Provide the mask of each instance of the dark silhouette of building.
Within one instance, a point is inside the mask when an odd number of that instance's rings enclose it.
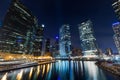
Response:
[[[110,56],[114,53],[113,52],[111,48],[107,48],[106,51],[106,55]]]
[[[59,56],[60,55],[59,48],[59,38],[58,35],[55,39],[55,41],[52,47],[51,48],[51,52],[53,57]]]
[[[50,38],[46,39],[45,44],[45,52],[50,52],[50,39],[48,39]]]
[[[73,50],[72,48],[72,52],[71,56],[82,56],[82,50],[78,48],[74,48]]]
[[[36,30],[35,38],[34,45],[34,49],[33,54],[36,56],[41,56],[43,51],[43,46],[44,32],[44,25],[40,26],[38,26]]]

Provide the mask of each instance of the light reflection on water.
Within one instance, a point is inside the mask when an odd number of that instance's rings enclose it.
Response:
[[[29,79],[31,79],[33,72],[33,66],[30,70],[29,75]]]
[[[42,65],[35,67],[27,68],[19,70],[11,71],[13,72],[4,73],[0,73],[0,80],[117,80],[117,78],[112,76],[108,73],[103,71],[97,67],[94,63],[96,62],[92,61],[83,61],[85,62],[81,61],[57,61],[59,62],[48,64]]]
[[[2,80],[7,80],[7,77],[8,73],[5,73],[1,79]]]
[[[21,70],[17,75],[16,80],[22,80],[23,74],[23,70]]]

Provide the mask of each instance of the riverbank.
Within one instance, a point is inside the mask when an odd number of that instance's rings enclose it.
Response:
[[[2,65],[3,64],[5,65],[1,66],[0,67],[0,72],[5,72],[19,69],[26,68],[33,67],[46,64],[57,62],[55,60],[51,60],[47,61],[43,60],[45,61],[39,61],[41,62],[37,61],[32,61],[34,62],[31,61],[23,63],[20,63],[16,65],[17,64],[13,65],[8,64],[10,65],[6,64],[6,66],[3,61]]]
[[[100,61],[96,62],[96,65],[106,71],[111,73],[116,76],[120,78],[120,64],[110,62],[104,61]]]

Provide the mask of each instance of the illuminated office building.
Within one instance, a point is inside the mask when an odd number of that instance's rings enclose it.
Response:
[[[81,41],[81,45],[84,55],[92,55],[97,54],[97,50],[96,39],[94,36],[93,31],[93,27],[92,29],[93,26],[91,21],[89,20],[80,24],[79,25],[78,29],[79,28],[80,39]]]
[[[33,46],[32,41],[33,43],[33,37],[35,28],[37,23],[37,19],[31,14],[31,10],[30,12],[19,0],[12,0],[12,1],[8,10],[7,11],[6,15],[5,16],[2,28],[1,27],[0,32],[2,36],[0,43],[1,48],[0,46],[0,48],[1,50],[6,52],[7,50],[7,52],[20,53],[32,53],[32,51],[31,51],[33,47],[31,46]]]
[[[117,17],[120,22],[120,0],[113,0],[113,2],[112,6]]]
[[[117,22],[112,25],[114,33],[115,33],[113,37],[115,44],[117,48],[119,55],[120,53],[120,22]]]
[[[44,32],[44,25],[40,26],[38,26],[36,30],[35,35],[34,45],[34,49],[33,54],[36,56],[41,56],[43,51],[43,46]]]
[[[60,28],[59,35],[59,44],[60,48],[59,46],[60,50],[60,56],[69,56],[71,52],[71,42],[70,37],[71,39],[70,32],[70,26],[68,25],[64,25]]]

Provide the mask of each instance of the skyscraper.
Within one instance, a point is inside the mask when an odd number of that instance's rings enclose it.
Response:
[[[36,29],[34,37],[35,37],[34,43],[34,47],[33,54],[36,56],[41,56],[43,51],[43,46],[44,32],[44,25],[40,26],[39,25]]]
[[[50,38],[46,39],[45,44],[45,50],[46,54],[48,52],[50,52],[50,39],[48,39]]]
[[[34,34],[33,31],[36,26],[37,22],[37,18],[36,20],[35,16],[32,15],[31,11],[26,8],[19,0],[12,0],[12,1],[8,10],[5,16],[4,22],[3,23],[3,27],[1,29],[0,33],[2,34],[2,38],[0,40],[1,40],[0,43],[2,47],[0,48],[4,51],[16,53],[22,52],[31,53],[32,47],[32,39]]]
[[[106,55],[111,56],[113,52],[111,48],[107,48],[106,51]]]
[[[117,22],[112,25],[114,33],[115,33],[113,37],[115,44],[117,48],[119,55],[120,53],[120,22]]]
[[[113,4],[112,5],[115,13],[119,21],[120,21],[120,0],[113,0]]]
[[[60,29],[59,34],[59,44],[60,48],[59,46],[60,50],[60,56],[69,56],[69,55],[71,52],[71,42],[70,37],[71,39],[70,32],[70,27],[67,23],[67,25],[63,25]]]
[[[59,55],[59,37],[57,36],[55,40],[55,45],[54,43],[55,49],[56,56],[57,55]]]
[[[78,29],[79,28],[80,39],[81,41],[81,45],[84,55],[90,55],[98,53],[97,52],[96,37],[95,39],[93,32],[94,34],[93,30],[92,26],[93,28],[93,26],[91,21],[89,20],[80,24],[79,25]]]

